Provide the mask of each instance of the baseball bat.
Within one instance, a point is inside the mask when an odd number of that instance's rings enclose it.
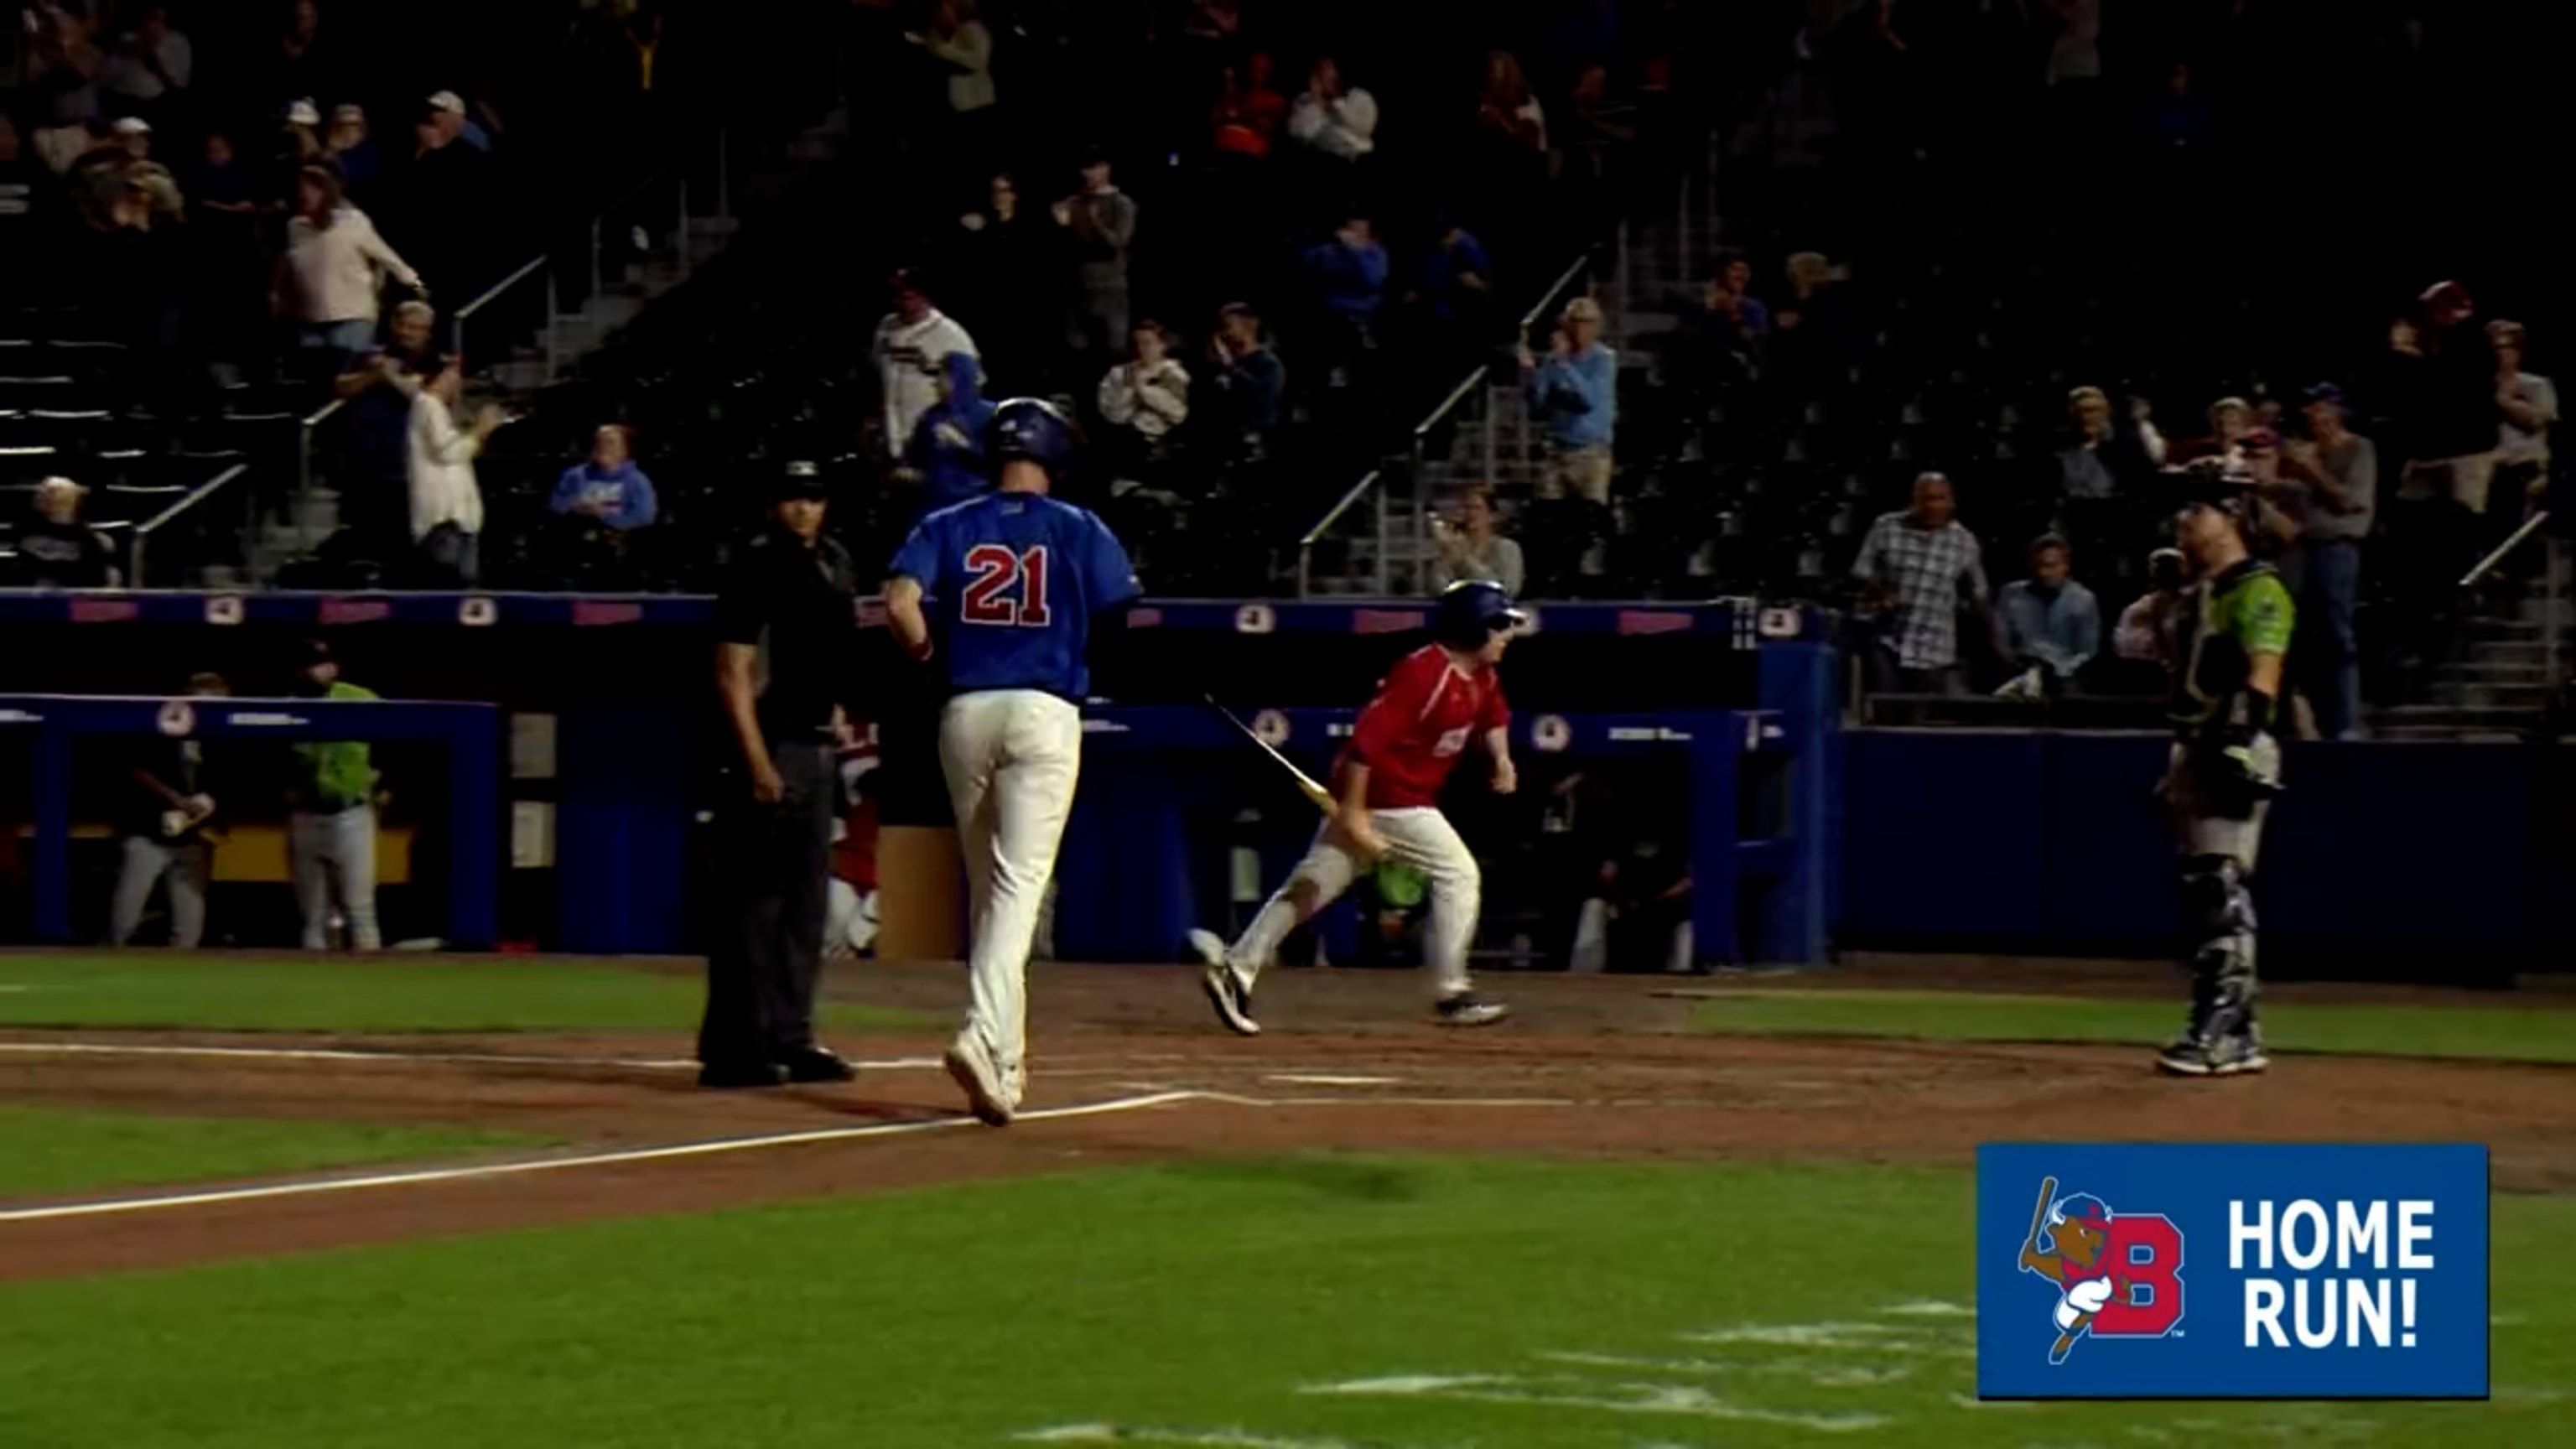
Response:
[[[2057,1181],[2053,1176],[2045,1176],[2042,1182],[2029,1231],[2026,1237],[2026,1247],[2035,1251],[2038,1237],[2045,1225],[2046,1214],[2055,1197]]]
[[[1203,693],[1202,698],[1213,710],[1272,759],[1292,777],[1300,791],[1328,817],[1339,815],[1339,805],[1329,790],[1302,770],[1211,695]]]

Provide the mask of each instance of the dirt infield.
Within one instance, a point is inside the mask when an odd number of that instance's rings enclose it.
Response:
[[[524,1170],[529,1154],[442,1166],[510,1170],[275,1195],[7,1221],[35,1204],[0,1204],[0,1278],[62,1275],[636,1213],[679,1211],[1189,1155],[1314,1148],[1964,1162],[1979,1140],[2486,1140],[2505,1190],[2576,1191],[2576,1071],[2538,1067],[2352,1058],[2288,1058],[2263,1080],[2208,1083],[2163,1081],[2134,1049],[1731,1039],[1686,1035],[1686,1007],[1649,979],[1537,978],[1511,981],[1517,1019],[1488,1033],[1446,1034],[1424,1023],[1410,975],[1282,971],[1264,985],[1265,1037],[1246,1042],[1217,1031],[1185,970],[1049,967],[1036,981],[1030,1110],[1103,1109],[990,1130],[961,1121],[931,1033],[835,1043],[873,1066],[853,1085],[733,1095],[696,1090],[681,1037],[297,1038],[105,1032],[0,1032],[0,1101],[155,1112],[465,1124],[547,1133],[574,1145],[536,1159],[607,1156],[724,1139],[806,1135],[695,1155]],[[855,999],[948,1011],[964,988],[953,968],[882,968],[843,973]]]

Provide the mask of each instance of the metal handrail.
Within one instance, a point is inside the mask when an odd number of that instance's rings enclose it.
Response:
[[[2471,588],[2502,563],[2503,559],[2546,524],[2551,516],[2547,510],[2536,512],[2511,535],[2477,563],[2458,581],[2457,588]]]
[[[145,587],[146,544],[152,534],[249,471],[249,464],[235,463],[205,483],[194,489],[150,519],[134,526],[130,548],[130,562],[133,575],[132,587]]]
[[[462,356],[463,351],[463,324],[468,318],[512,289],[521,281],[548,263],[551,254],[540,253],[481,294],[455,311],[450,318],[451,354]]]

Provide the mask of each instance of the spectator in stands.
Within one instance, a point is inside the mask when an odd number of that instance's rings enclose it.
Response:
[[[1534,221],[1525,219],[1545,178],[1548,135],[1543,109],[1527,84],[1517,59],[1506,51],[1488,52],[1485,84],[1480,94],[1471,132],[1472,147],[1463,158],[1475,199],[1474,216],[1499,253],[1507,258],[1524,254]]]
[[[331,94],[338,90],[335,48],[322,38],[319,7],[314,0],[294,0],[288,8],[286,24],[274,47],[266,93],[272,95],[313,97]]]
[[[2051,534],[2035,540],[2030,549],[2031,577],[2007,584],[1997,598],[2006,656],[2021,672],[1999,692],[2024,697],[2053,697],[2073,689],[2078,675],[2099,651],[2101,628],[2099,605],[2091,591],[2071,577],[2071,548],[2064,538]]]
[[[1544,156],[1548,148],[1544,110],[1530,90],[1517,59],[1507,51],[1497,50],[1488,53],[1486,85],[1480,97],[1476,123],[1479,133],[1523,165]]]
[[[2068,394],[2069,442],[2058,451],[2059,492],[2067,499],[2101,500],[2129,493],[2153,471],[2144,444],[2134,433],[2115,427],[2111,400],[2101,388],[2088,385],[2075,388]]]
[[[82,519],[82,506],[88,490],[68,478],[56,476],[40,481],[32,501],[35,516],[20,526],[17,538],[17,585],[43,589],[103,589],[119,587],[122,578],[109,542]]]
[[[128,773],[128,787],[119,795],[118,828],[123,838],[122,866],[111,904],[110,940],[117,947],[131,944],[154,889],[166,882],[170,917],[169,946],[182,950],[196,949],[203,936],[207,887],[211,878],[212,845],[204,830],[218,812],[217,778],[204,745],[196,739],[154,736],[136,747]],[[199,699],[228,696],[229,684],[218,674],[200,673],[190,678],[188,694]]]
[[[2283,472],[2309,489],[2302,546],[2305,557],[2304,591],[2298,601],[2298,620],[2308,640],[2292,652],[2293,664],[2306,663],[2320,734],[2334,740],[2359,736],[2362,704],[2356,619],[2364,541],[2370,536],[2376,513],[2378,457],[2374,440],[2351,431],[2343,390],[2329,383],[2309,388],[2303,410],[2308,437],[2287,444]]]
[[[23,98],[36,122],[39,155],[62,158],[53,168],[60,173],[74,150],[73,144],[57,141],[60,151],[47,150],[48,135],[84,128],[101,117],[97,83],[104,64],[87,6],[54,3],[23,6],[18,17],[22,49],[19,53]]]
[[[1520,351],[1529,410],[1547,439],[1548,461],[1535,492],[1542,501],[1574,496],[1605,507],[1610,496],[1617,411],[1617,358],[1612,350],[1598,341],[1603,318],[1597,302],[1582,296],[1566,305],[1545,360],[1535,357],[1524,342]]]
[[[2185,572],[2183,554],[2175,548],[2159,548],[2149,556],[2147,572],[2150,588],[2122,612],[2114,631],[2114,651],[2121,660],[2154,664],[2157,673],[2140,682],[2142,687],[2131,692],[2152,694],[2164,692],[2178,663],[2179,624],[2184,603]]]
[[[479,536],[483,522],[483,506],[473,462],[504,417],[490,404],[479,410],[470,429],[458,427],[454,412],[460,404],[463,378],[459,360],[449,357],[444,368],[413,397],[410,433],[410,524],[426,588],[473,588],[479,577]]]
[[[618,535],[653,524],[658,514],[658,498],[650,479],[633,460],[631,430],[622,425],[610,424],[597,428],[589,457],[560,474],[549,501],[550,510],[558,516],[581,521],[588,527]]]
[[[2490,486],[2490,514],[2516,523],[2527,505],[2537,501],[2546,482],[2550,463],[2549,430],[2558,419],[2558,405],[2551,379],[2522,370],[2528,335],[2520,323],[2500,319],[2487,323],[2487,335],[2496,359],[2497,405],[2500,415],[2495,471]]]
[[[1742,345],[1756,344],[1771,332],[1771,313],[1767,305],[1751,293],[1753,270],[1750,260],[1740,253],[1725,253],[1707,291],[1707,308],[1718,321],[1721,332]]]
[[[1212,148],[1221,155],[1245,156],[1255,160],[1266,159],[1291,106],[1272,84],[1273,61],[1265,51],[1250,54],[1241,70],[1227,69],[1225,89],[1212,115]]]
[[[410,434],[414,399],[425,385],[446,369],[447,361],[433,343],[435,312],[426,302],[407,301],[394,308],[385,344],[369,348],[335,379],[334,390],[349,406],[349,436],[356,475],[339,482],[341,521],[369,546],[363,551],[374,557],[392,557],[397,540],[407,545],[411,467]]]
[[[143,7],[133,30],[122,36],[101,67],[101,87],[126,114],[158,116],[165,124],[171,119],[172,103],[185,95],[193,78],[193,49],[188,36],[171,25],[168,5],[150,4]]]
[[[378,952],[383,945],[376,907],[377,779],[369,745],[360,741],[317,741],[292,745],[294,768],[288,787],[290,863],[302,926],[302,947],[311,952],[331,949],[338,926],[346,925],[352,950]],[[359,701],[379,698],[372,691],[344,680],[329,644],[318,638],[305,642],[294,689],[296,696],[331,701]]]
[[[1230,463],[1258,463],[1269,457],[1272,437],[1279,423],[1286,382],[1285,366],[1263,338],[1261,318],[1249,304],[1235,303],[1224,307],[1208,350],[1210,365],[1205,384],[1213,392],[1213,405],[1202,410],[1216,425],[1220,454]]]
[[[1109,456],[1125,478],[1154,485],[1176,433],[1188,417],[1190,380],[1187,371],[1169,355],[1169,336],[1161,324],[1147,318],[1133,328],[1131,357],[1106,373],[1097,388],[1097,408],[1109,431]]]
[[[360,195],[379,173],[380,165],[376,149],[370,138],[364,110],[355,104],[340,104],[333,109],[328,129],[323,138],[323,154],[338,169],[345,191]]]
[[[1346,85],[1337,60],[1327,53],[1317,56],[1310,71],[1308,88],[1297,96],[1287,115],[1289,136],[1316,155],[1344,163],[1356,163],[1375,150],[1374,134],[1379,120],[1377,102],[1368,90]]]
[[[1129,334],[1129,258],[1137,223],[1138,206],[1112,183],[1112,167],[1105,153],[1095,149],[1084,157],[1081,190],[1055,205],[1054,216],[1067,235],[1074,264],[1074,295],[1067,338],[1071,347],[1096,363],[1108,357]]]
[[[1790,291],[1773,310],[1773,357],[1780,370],[1792,378],[1813,381],[1841,364],[1850,345],[1850,330],[1842,301],[1838,271],[1823,253],[1808,251],[1790,255],[1784,265]]]
[[[2407,429],[2413,452],[2400,484],[2401,497],[2444,499],[2471,517],[2486,515],[2502,418],[2496,357],[2485,331],[2475,324],[2474,304],[2464,286],[2447,280],[2427,289],[2417,301],[2418,317],[2410,336],[2392,337],[2392,347],[2414,361],[2414,415]]]
[[[1460,580],[1487,580],[1501,584],[1507,593],[1520,597],[1525,581],[1524,556],[1518,543],[1497,530],[1492,490],[1484,484],[1470,487],[1460,498],[1453,517],[1433,520],[1437,555],[1433,581],[1440,589]]]
[[[942,69],[947,116],[947,170],[972,172],[989,161],[994,140],[989,128],[999,99],[992,72],[994,45],[992,34],[977,18],[973,0],[933,0],[928,21],[921,30],[907,33],[906,40],[917,45]]]
[[[2216,138],[2217,116],[2210,99],[2196,90],[2191,65],[2177,61],[2168,68],[2162,92],[2149,101],[2143,117],[2143,137],[2152,150],[2168,153],[2196,153],[2209,147]]]
[[[1881,614],[1882,631],[1870,665],[1875,689],[1953,695],[1965,692],[1958,642],[1960,612],[1965,605],[1981,604],[1988,592],[1978,539],[1957,520],[1954,487],[1944,475],[1930,471],[1915,479],[1912,507],[1876,519],[1853,566],[1853,575],[1864,587],[1864,603]]]
[[[1060,270],[1058,234],[1024,206],[1015,178],[1008,172],[991,178],[987,206],[960,218],[962,244],[954,276],[972,280],[972,290],[957,296],[962,323],[983,345],[984,370],[999,395],[1036,394],[1049,390],[1064,329],[1057,314],[1055,278]]]
[[[309,98],[292,101],[281,113],[277,145],[272,159],[279,179],[278,188],[281,202],[291,210],[293,203],[302,167],[326,162],[327,155],[319,133],[323,118],[314,103]]]
[[[73,162],[68,177],[80,215],[94,230],[107,231],[184,219],[184,201],[168,168],[151,159],[151,126],[139,117],[128,116],[115,121],[106,135]],[[133,203],[140,203],[141,217],[130,214]]]
[[[1377,325],[1389,275],[1389,262],[1383,246],[1376,240],[1371,219],[1354,211],[1330,238],[1306,250],[1305,267],[1332,338],[1327,350],[1333,372],[1332,385],[1344,385],[1357,359],[1377,346]]]
[[[975,342],[963,327],[939,311],[913,271],[898,271],[889,283],[893,310],[877,324],[871,348],[878,375],[880,401],[879,446],[890,457],[900,459],[923,414],[938,401],[945,358],[957,353],[981,360]]]
[[[344,202],[338,180],[327,167],[315,165],[299,172],[297,210],[287,226],[287,248],[276,293],[282,309],[299,321],[304,347],[328,353],[334,374],[372,343],[379,315],[379,293],[386,274],[426,296],[427,289],[421,276],[381,238],[367,215]]]
[[[387,225],[430,273],[468,287],[478,250],[488,232],[482,213],[485,199],[483,155],[464,139],[462,112],[427,103],[414,120],[408,158],[399,170],[386,175],[380,188],[387,211]]]
[[[441,146],[460,144],[477,154],[488,153],[493,143],[489,132],[470,116],[466,102],[453,90],[439,90],[426,97],[426,123],[437,131]]]
[[[2214,460],[2222,469],[2232,472],[2241,471],[2243,463],[2243,438],[2254,428],[2254,412],[2251,404],[2241,397],[2225,396],[2212,403],[2207,410],[2209,432],[2206,436],[2176,445],[2172,451],[2170,463],[2177,465],[2204,460]]]
[[[979,362],[973,355],[950,352],[941,362],[938,401],[922,413],[906,450],[904,468],[919,488],[919,511],[934,511],[978,496],[989,489],[990,479],[984,454],[984,435],[995,406],[982,396]]]
[[[1494,339],[1494,278],[1491,262],[1482,243],[1444,208],[1434,212],[1430,231],[1434,239],[1421,264],[1417,292],[1437,346],[1443,356],[1457,362]]]
[[[1617,154],[1635,143],[1638,135],[1636,108],[1610,93],[1608,67],[1596,62],[1583,65],[1569,96],[1568,121],[1562,135],[1565,178],[1580,189],[1564,203],[1569,211],[1588,214],[1615,172]]]

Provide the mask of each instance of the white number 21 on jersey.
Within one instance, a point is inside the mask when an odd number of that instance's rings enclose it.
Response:
[[[1017,554],[1004,545],[988,543],[976,545],[966,553],[965,565],[971,577],[960,597],[960,615],[964,622],[989,626],[1046,628],[1051,622],[1047,599],[1048,549],[1040,544]]]

